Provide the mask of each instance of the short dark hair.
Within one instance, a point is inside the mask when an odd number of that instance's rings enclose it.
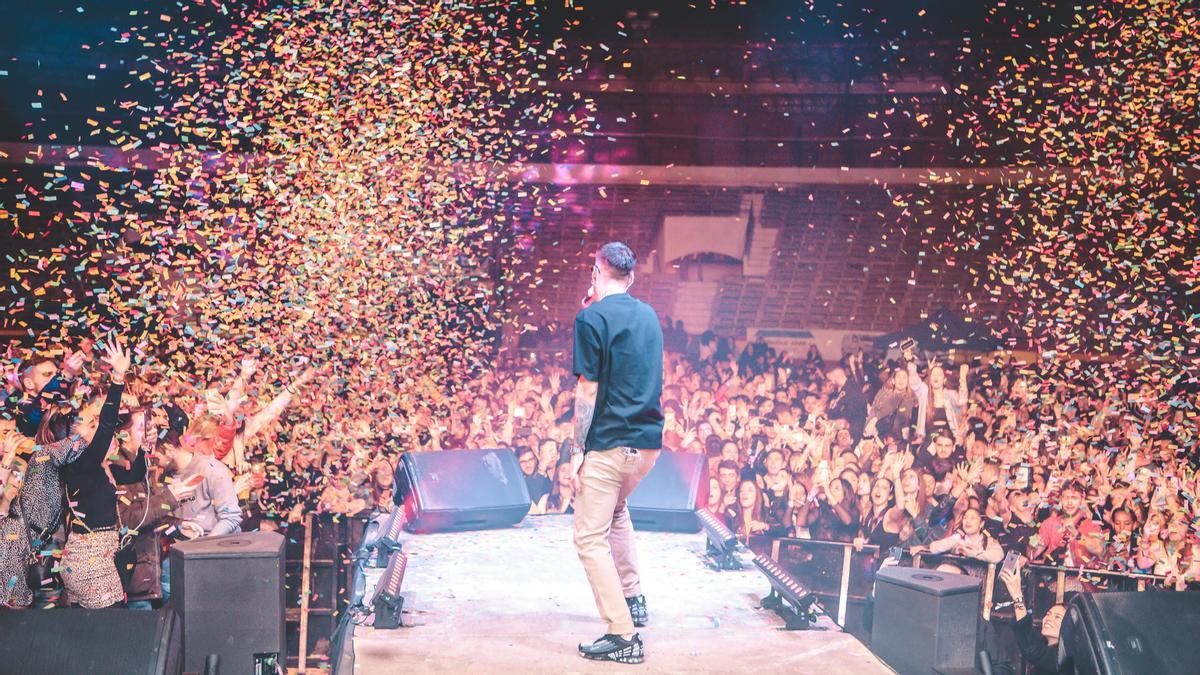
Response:
[[[182,434],[171,428],[170,428],[160,433],[160,436],[157,440],[157,447],[162,448],[168,446],[177,448],[182,447],[181,436]]]
[[[36,354],[25,359],[21,362],[18,368],[18,373],[21,378],[26,377],[29,371],[45,363],[54,363],[56,359],[44,354]]]
[[[718,463],[718,472],[723,469],[729,469],[740,473],[740,469],[738,465],[734,462],[730,460],[723,460]]]
[[[627,277],[632,273],[637,263],[637,259],[630,247],[621,242],[609,242],[600,247],[596,255],[605,265],[614,276],[622,278]]]

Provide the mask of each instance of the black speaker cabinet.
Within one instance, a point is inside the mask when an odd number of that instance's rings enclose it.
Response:
[[[1072,602],[1062,624],[1059,647],[1059,659],[1078,675],[1130,675],[1146,673],[1200,673],[1200,651],[1196,651],[1196,642],[1200,635],[1200,592],[1147,591],[1143,592],[1108,592],[1079,594]]]
[[[512,449],[483,449],[404,453],[396,471],[395,498],[397,505],[402,505],[408,518],[406,529],[415,533],[447,532],[508,527],[521,522],[530,509],[531,501],[527,487]]]
[[[871,643],[871,650],[901,675],[917,674],[926,675],[934,671],[964,670],[970,672],[974,667],[980,580],[969,576],[916,568],[894,566],[881,569],[875,576],[875,596]]]
[[[57,675],[61,673],[86,673],[100,675],[177,675],[181,672],[181,648],[180,625],[172,609],[145,611],[119,609],[88,610],[67,608],[50,610],[0,611],[0,673],[20,673],[26,675]]]
[[[631,519],[635,528],[641,530],[681,532],[699,532],[700,524],[695,510],[706,505],[708,492],[707,460],[703,454],[661,450],[654,467],[631,494],[628,500]]]
[[[284,558],[285,537],[275,532],[254,532],[203,538],[174,545],[170,552],[171,600],[182,621],[184,669],[202,673],[207,655],[218,654],[221,673],[274,673],[274,663],[285,665]]]

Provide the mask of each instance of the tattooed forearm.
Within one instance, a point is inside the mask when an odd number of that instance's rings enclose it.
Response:
[[[595,384],[581,379],[577,387],[575,395],[574,430],[575,447],[581,451],[585,448],[586,440],[592,423],[597,393]]]

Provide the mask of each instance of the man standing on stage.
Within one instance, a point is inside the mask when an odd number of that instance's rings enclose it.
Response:
[[[655,463],[662,445],[663,418],[661,404],[663,357],[663,335],[654,309],[626,293],[634,281],[635,256],[627,245],[613,241],[601,247],[595,257],[588,297],[574,322],[574,372],[578,377],[575,399],[575,429],[571,465],[575,485],[574,541],[601,616],[607,625],[607,633],[593,643],[579,645],[580,654],[588,659],[640,664],[644,659],[643,642],[633,628],[646,625],[648,611],[641,591],[627,498]]]

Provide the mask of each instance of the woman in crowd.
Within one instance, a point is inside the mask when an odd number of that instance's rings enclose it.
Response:
[[[18,496],[27,470],[27,460],[33,441],[16,430],[14,420],[0,420],[0,608],[21,608],[30,605],[33,599],[32,592],[27,583],[26,573],[31,551],[26,524],[21,512]]]
[[[918,415],[916,429],[917,438],[921,438],[936,431],[949,433],[956,440],[962,441],[961,413],[968,400],[968,389],[967,384],[968,366],[965,362],[960,366],[958,386],[957,390],[946,389],[946,375],[944,369],[938,364],[931,362],[928,371],[927,382],[919,378],[914,360],[909,359],[907,369],[909,382],[918,402]]]
[[[1051,607],[1043,617],[1040,632],[1033,624],[1033,618],[1025,604],[1023,591],[1020,579],[1021,564],[1011,570],[1001,570],[999,576],[1013,602],[1016,621],[1012,627],[1017,639],[1018,647],[1025,662],[1032,667],[1032,675],[1052,675],[1061,672],[1058,666],[1057,649],[1062,621],[1066,613],[1066,605],[1058,604]]]
[[[569,463],[563,463],[558,465],[556,472],[556,479],[546,501],[544,512],[548,514],[557,513],[573,513],[572,501],[574,488]]]
[[[51,443],[68,445],[70,459],[61,470],[70,509],[68,536],[62,559],[63,581],[71,602],[88,609],[103,608],[124,602],[124,591],[114,561],[119,545],[119,520],[117,510],[117,485],[141,482],[146,476],[146,459],[139,435],[136,441],[137,454],[129,468],[106,460],[118,428],[124,424],[120,410],[131,356],[114,336],[106,343],[103,361],[111,368],[107,392],[101,405],[93,399],[70,421],[70,434],[60,438],[57,432]],[[66,413],[59,411],[48,416],[39,432],[60,429]],[[133,429],[140,429],[142,412],[133,422]]]
[[[1003,559],[1004,553],[999,543],[983,527],[983,518],[979,509],[970,506],[960,515],[956,526],[951,534],[930,544],[927,550],[936,554],[949,553],[993,563],[998,563]]]
[[[869,493],[870,509],[862,514],[859,535],[854,540],[856,547],[861,548],[865,544],[878,546],[883,551],[899,543],[902,530],[905,526],[906,520],[903,510],[896,507],[893,494],[893,487],[890,479],[880,476],[872,482]]]
[[[847,482],[838,477],[829,481],[827,485],[816,484],[812,493],[818,507],[810,510],[807,525],[813,539],[822,540],[848,542],[852,541],[859,528],[859,517],[850,486]]]
[[[909,374],[905,368],[895,368],[889,381],[878,392],[870,408],[870,417],[867,424],[867,429],[876,431],[879,438],[891,435],[906,439],[912,436],[912,425],[918,405],[917,398],[909,383]]]
[[[392,511],[394,506],[395,466],[386,458],[381,458],[375,462],[371,468],[371,500],[376,511],[386,513]]]
[[[772,521],[765,507],[763,494],[755,480],[744,480],[738,485],[736,502],[723,510],[722,514],[727,526],[743,541],[748,541],[751,536],[763,535],[768,536],[783,536],[787,531],[782,521]]]

